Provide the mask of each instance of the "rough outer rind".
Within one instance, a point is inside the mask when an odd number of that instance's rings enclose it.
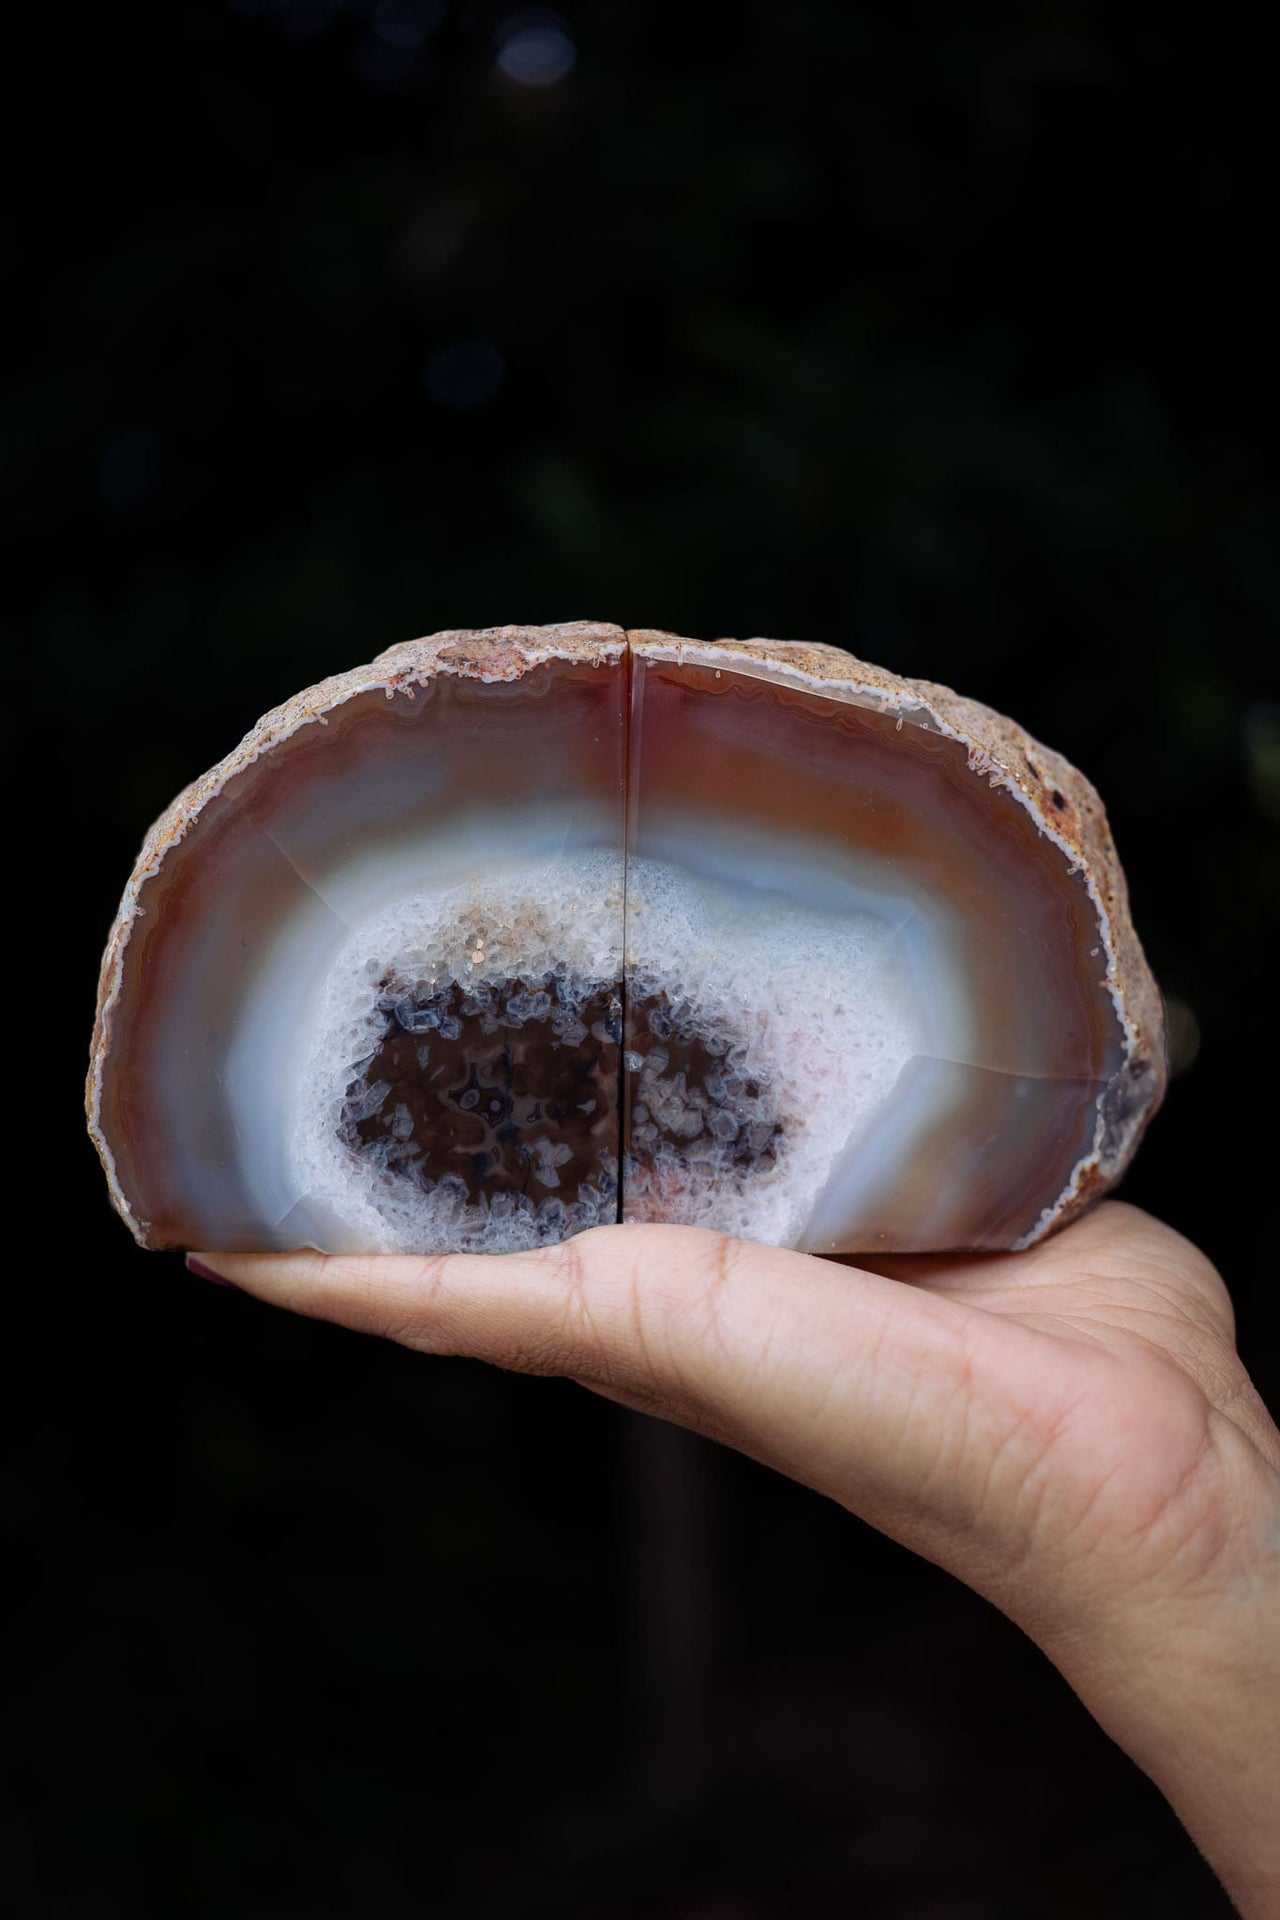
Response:
[[[399,692],[412,698],[416,687],[443,673],[484,682],[513,681],[544,661],[560,659],[600,666],[616,662],[626,650],[625,636],[619,627],[593,622],[573,622],[538,628],[506,626],[480,630],[447,630],[385,650],[374,661],[306,688],[262,717],[231,753],[182,791],[149,830],[126,888],[103,955],[86,1096],[87,1125],[104,1167],[113,1203],[141,1246],[155,1249],[169,1244],[153,1232],[151,1223],[137,1216],[119,1182],[113,1154],[100,1125],[102,1074],[111,1045],[127,947],[136,921],[146,914],[146,890],[168,855],[180,844],[205,807],[244,769],[307,725],[326,724],[326,715],[355,697],[381,686],[391,700]]]
[[[639,657],[735,670],[808,691],[822,691],[878,711],[900,713],[964,744],[972,771],[1013,795],[1086,884],[1096,909],[1109,989],[1125,1039],[1125,1070],[1101,1101],[1093,1150],[1076,1168],[1071,1182],[1019,1244],[1033,1244],[1083,1212],[1123,1172],[1164,1092],[1167,1076],[1161,1001],[1131,922],[1126,885],[1098,793],[1078,770],[1006,717],[937,683],[902,678],[831,646],[760,639],[699,642],[657,630],[629,630],[593,621],[542,627],[505,626],[478,630],[448,630],[388,648],[372,662],[303,690],[263,717],[228,756],[186,788],[150,828],[104,950],[86,1096],[88,1127],[103,1163],[113,1203],[143,1247],[158,1246],[149,1222],[136,1216],[119,1184],[112,1154],[100,1126],[101,1074],[112,1040],[124,958],[134,924],[146,911],[146,887],[210,801],[259,756],[358,695],[382,686],[389,700],[443,673],[486,682],[511,681],[549,658],[611,665],[629,648]]]
[[[699,642],[657,630],[629,630],[626,640],[635,656],[745,672],[802,690],[835,693],[873,710],[907,715],[964,744],[973,773],[1014,796],[1086,885],[1097,914],[1109,990],[1125,1040],[1125,1068],[1101,1099],[1092,1152],[1077,1165],[1070,1183],[1018,1245],[1028,1247],[1080,1215],[1120,1177],[1161,1100],[1168,1080],[1162,1000],[1131,921],[1127,886],[1099,794],[1078,769],[1005,716],[938,683],[900,677],[828,645],[758,639]]]

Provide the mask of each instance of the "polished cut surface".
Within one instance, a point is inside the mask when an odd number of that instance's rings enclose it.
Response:
[[[1073,1216],[1118,1178],[1164,1088],[1160,1001],[1138,946],[1100,802],[1082,775],[998,715],[932,684],[903,681],[830,648],[762,641],[706,643],[577,623],[434,635],[296,696],[175,802],[150,832],[105,955],[87,1109],[117,1207],[143,1245],[214,1249],[499,1250],[539,1245],[614,1219],[687,1222],[819,1252],[1024,1247]]]

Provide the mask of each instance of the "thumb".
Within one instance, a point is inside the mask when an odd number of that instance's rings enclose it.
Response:
[[[878,1527],[986,1589],[1010,1555],[1016,1485],[1036,1464],[1018,1443],[1036,1427],[1035,1336],[1028,1328],[876,1273],[682,1226],[608,1226],[589,1231],[549,1249],[495,1256],[328,1256],[310,1251],[280,1255],[200,1254],[199,1263],[264,1300],[436,1354],[467,1355],[523,1372],[567,1376],[611,1398],[707,1433],[839,1500]]]

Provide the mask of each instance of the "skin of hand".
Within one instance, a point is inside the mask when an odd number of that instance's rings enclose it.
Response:
[[[566,1376],[609,1398],[707,1434],[820,1491],[987,1596],[1045,1650],[1104,1728],[1157,1782],[1248,1920],[1280,1916],[1280,1437],[1235,1351],[1231,1301],[1213,1266],[1186,1240],[1139,1210],[1112,1201],[1028,1253],[838,1261],[738,1241],[696,1228],[652,1226],[601,1227],[551,1249],[499,1256],[377,1257],[199,1254],[197,1264],[265,1300],[434,1353],[472,1356],[525,1372]]]

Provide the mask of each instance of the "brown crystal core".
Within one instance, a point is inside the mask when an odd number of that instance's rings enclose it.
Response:
[[[573,1204],[587,1190],[610,1198],[616,1191],[616,1141],[622,1008],[619,988],[602,984],[580,994],[556,978],[531,983],[519,978],[421,988],[388,978],[380,982],[377,1009],[386,1022],[379,1046],[357,1065],[339,1123],[344,1144],[376,1163],[385,1173],[430,1190],[444,1182],[459,1183],[468,1201],[514,1192]]]
[[[617,1137],[621,1069],[635,1077],[626,1156],[630,1168],[651,1166],[664,1149],[696,1154],[699,1146],[714,1152],[722,1168],[742,1170],[775,1161],[782,1132],[759,1080],[736,1070],[734,1037],[718,1028],[702,1030],[690,1010],[659,994],[647,994],[630,1012],[624,1054],[622,984],[598,986],[579,994],[560,979],[411,985],[388,975],[379,982],[376,1009],[385,1024],[378,1046],[356,1065],[338,1124],[342,1143],[388,1177],[431,1191],[445,1182],[469,1203],[514,1191],[539,1202],[553,1196],[571,1206],[587,1193],[607,1198],[617,1195],[616,1162],[610,1149]]]

